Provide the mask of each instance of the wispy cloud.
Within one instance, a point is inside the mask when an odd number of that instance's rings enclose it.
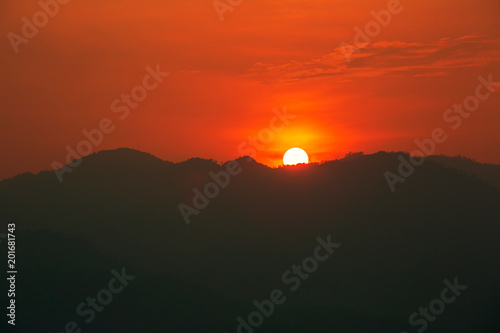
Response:
[[[291,82],[320,77],[329,77],[339,80],[350,80],[356,77],[395,76],[405,75],[414,77],[445,76],[452,70],[460,68],[485,66],[492,63],[500,61],[500,39],[489,39],[487,35],[471,34],[453,38],[442,38],[432,43],[393,41],[382,41],[365,45],[357,52],[352,54],[350,64],[346,62],[340,47],[329,53],[319,58],[301,62],[297,61],[281,64],[273,64],[257,63],[248,71],[248,75],[263,81],[276,82]]]

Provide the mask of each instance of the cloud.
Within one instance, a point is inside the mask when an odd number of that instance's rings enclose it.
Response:
[[[488,39],[486,35],[470,34],[454,38],[445,37],[431,43],[417,42],[389,41],[382,41],[370,44],[359,45],[356,51],[350,55],[351,63],[347,63],[344,53],[346,49],[342,47],[338,47],[331,53],[326,54],[319,58],[301,62],[297,61],[281,64],[271,64],[257,63],[248,71],[248,75],[257,79],[269,82],[291,82],[314,78],[327,77],[337,80],[351,80],[356,77],[397,76],[405,75],[414,77],[445,76],[452,70],[470,67],[480,67],[500,61],[500,39]]]
[[[442,71],[440,72],[432,72],[420,74],[415,74],[414,77],[433,77],[446,76],[447,74],[447,73]]]

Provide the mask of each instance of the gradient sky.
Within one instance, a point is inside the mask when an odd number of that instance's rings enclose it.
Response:
[[[50,170],[53,161],[64,163],[68,145],[74,148],[84,137],[81,130],[97,128],[102,118],[110,118],[116,127],[94,151],[128,147],[148,152],[166,160],[179,162],[195,156],[223,161],[238,158],[240,143],[268,126],[275,109],[286,109],[297,117],[256,155],[256,161],[273,166],[280,164],[283,153],[295,145],[308,151],[311,162],[332,159],[350,152],[412,151],[416,148],[414,140],[428,138],[437,126],[445,129],[450,139],[438,145],[436,153],[468,156],[482,162],[500,163],[500,93],[492,94],[456,131],[443,121],[444,111],[474,93],[478,76],[493,74],[494,81],[500,81],[500,2],[496,0],[403,0],[401,13],[392,16],[391,23],[385,27],[346,62],[339,47],[341,42],[353,44],[356,25],[362,29],[373,19],[370,12],[387,8],[388,0],[260,0],[244,1],[220,20],[211,0],[144,0],[140,2],[127,0],[71,0],[26,44],[21,44],[17,55],[6,35],[10,32],[21,34],[23,16],[31,18],[41,8],[36,0],[0,1],[0,31],[3,36],[0,46],[0,104],[1,152],[0,179],[29,171]],[[123,121],[111,109],[112,102],[142,82],[147,66],[157,67],[171,74]]]

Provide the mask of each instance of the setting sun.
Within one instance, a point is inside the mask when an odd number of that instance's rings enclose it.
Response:
[[[303,149],[299,148],[291,148],[284,154],[283,161],[284,165],[294,165],[302,163],[308,163],[309,159],[307,154]]]

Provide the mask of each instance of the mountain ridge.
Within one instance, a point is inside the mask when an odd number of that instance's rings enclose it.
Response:
[[[81,162],[78,166],[74,168],[75,172],[83,165],[88,164],[100,167],[118,166],[120,163],[127,164],[131,164],[137,167],[143,166],[154,167],[158,169],[165,168],[172,166],[180,168],[184,167],[198,169],[211,169],[232,162],[237,162],[241,165],[258,165],[259,168],[276,169],[294,166],[286,166],[270,167],[264,164],[258,162],[250,156],[242,156],[235,159],[222,162],[218,162],[212,159],[193,157],[177,163],[162,159],[157,157],[152,154],[135,149],[122,147],[110,150],[104,150],[90,154],[81,158]],[[461,156],[432,155],[424,158],[428,161],[431,161],[439,163],[447,167],[451,167],[474,175],[486,181],[500,189],[500,164],[483,163]],[[382,154],[395,155],[403,155],[408,159],[409,154],[405,152],[390,152],[381,151],[371,154],[364,154],[363,152],[349,153],[343,158],[310,163],[312,165],[317,165],[328,164],[351,161],[361,157],[374,156],[378,156]],[[43,170],[36,173],[28,172],[23,173],[1,180],[0,183],[4,181],[13,179],[47,174],[53,172],[49,170]],[[64,166],[65,168],[75,162],[75,160]]]

